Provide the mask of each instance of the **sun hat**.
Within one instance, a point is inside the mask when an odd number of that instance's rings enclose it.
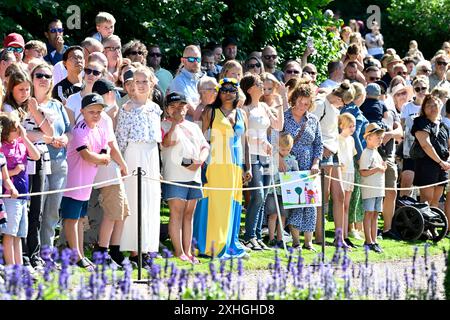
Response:
[[[373,134],[379,132],[384,132],[385,130],[380,127],[377,123],[373,122],[366,126],[365,132],[363,136],[364,140],[365,139],[371,134]]]

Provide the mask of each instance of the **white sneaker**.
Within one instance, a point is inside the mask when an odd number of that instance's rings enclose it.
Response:
[[[348,233],[349,237],[351,237],[357,240],[364,240],[362,236],[360,234],[358,230],[353,230]]]
[[[285,231],[283,231],[283,241],[286,243],[291,242],[293,241],[292,236],[291,234]]]

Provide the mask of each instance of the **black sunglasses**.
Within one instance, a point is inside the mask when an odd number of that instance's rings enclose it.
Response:
[[[41,73],[36,73],[35,76],[35,78],[40,79],[44,78],[49,79],[53,78],[52,77],[52,75]]]
[[[101,73],[100,71],[91,69],[89,68],[85,68],[84,71],[87,75],[90,75],[91,73],[95,76],[99,76]]]
[[[257,63],[253,64],[249,64],[246,66],[250,69],[255,68],[255,67],[260,68],[261,66],[261,64],[260,63]]]
[[[148,55],[151,57],[160,57],[163,55],[160,53],[149,53]]]
[[[274,61],[277,57],[277,55],[264,55],[264,57],[263,55],[264,59],[268,60],[273,59]]]
[[[415,87],[414,89],[416,92],[425,91],[427,90],[427,87]]]
[[[220,92],[227,93],[236,93],[238,90],[236,88],[232,87],[221,87],[220,90]]]
[[[444,65],[444,66],[448,64],[447,62],[443,61],[437,61],[435,62],[439,65]]]
[[[133,55],[141,55],[142,56],[144,54],[143,51],[132,51],[128,54]]]
[[[298,74],[301,72],[297,70],[286,70],[285,73],[290,74]]]

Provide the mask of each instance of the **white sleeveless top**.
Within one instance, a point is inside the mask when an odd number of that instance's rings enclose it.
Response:
[[[268,156],[264,142],[269,143],[267,131],[271,124],[269,116],[266,109],[262,103],[258,103],[258,106],[250,109],[249,106],[244,106],[243,109],[247,112],[248,118],[248,126],[249,146],[249,150],[251,155],[255,155]]]

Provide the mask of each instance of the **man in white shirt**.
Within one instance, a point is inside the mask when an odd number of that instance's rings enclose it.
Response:
[[[340,85],[344,78],[344,70],[342,61],[333,61],[329,63],[328,64],[328,71],[329,77],[328,79],[321,83],[320,88],[330,88],[332,89]]]

